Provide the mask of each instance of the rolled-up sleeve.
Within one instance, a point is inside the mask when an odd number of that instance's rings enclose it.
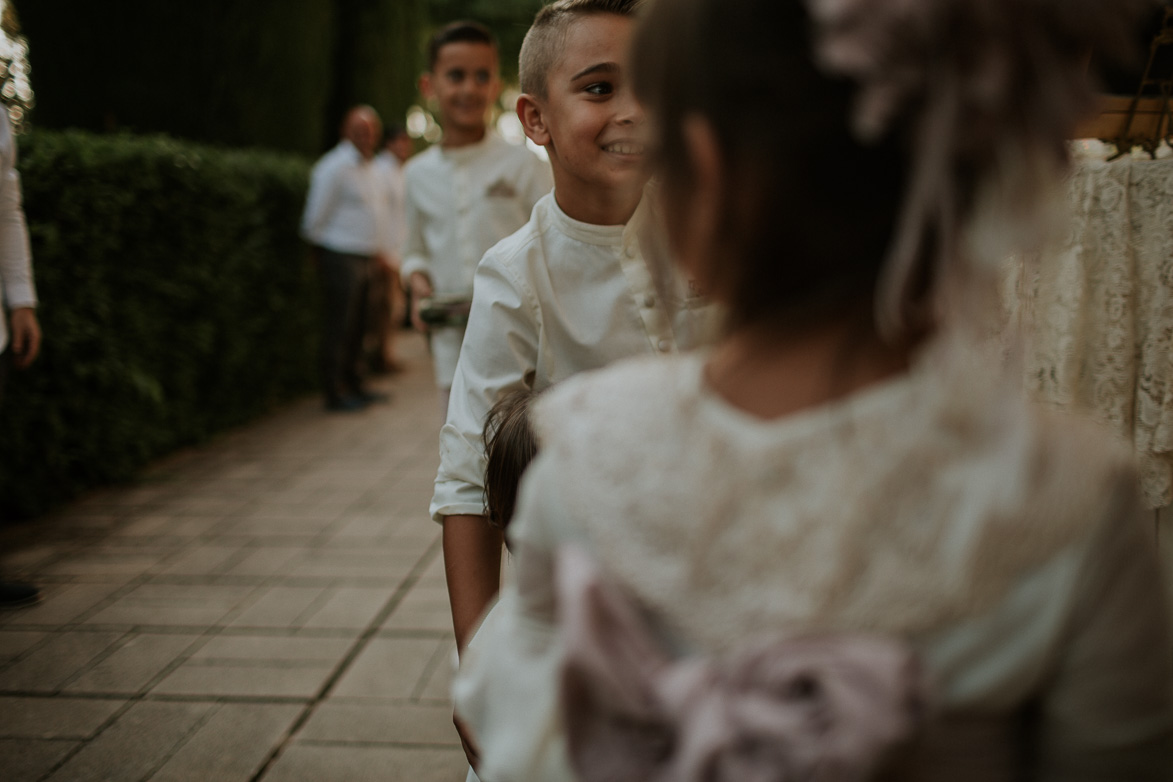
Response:
[[[440,436],[440,462],[431,508],[432,517],[437,521],[448,515],[484,515],[484,475],[486,464],[482,439],[483,425],[489,410],[506,392],[520,388],[532,388],[536,357],[538,353],[539,313],[535,297],[510,266],[508,258],[498,258],[491,249],[478,267],[474,281],[473,302],[452,388],[447,419]]]

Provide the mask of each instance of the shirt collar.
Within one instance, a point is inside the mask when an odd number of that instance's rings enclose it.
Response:
[[[548,197],[553,218],[562,232],[571,238],[588,244],[624,248],[638,248],[640,229],[646,218],[646,195],[641,201],[631,219],[624,225],[597,225],[576,220],[567,215],[557,203],[556,193],[551,192]]]
[[[474,143],[452,148],[446,148],[442,144],[437,145],[441,155],[445,159],[456,164],[463,164],[483,153],[490,144],[495,142],[495,134],[490,130],[486,130],[485,136],[481,140]]]
[[[357,165],[363,165],[372,161],[364,159],[353,143],[346,139],[342,139],[337,146],[337,147],[345,157],[347,161]]]

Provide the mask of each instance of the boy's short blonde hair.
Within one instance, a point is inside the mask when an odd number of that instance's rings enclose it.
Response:
[[[595,14],[612,14],[629,17],[634,15],[643,0],[556,0],[539,11],[523,42],[520,55],[520,84],[522,92],[542,98],[547,97],[548,76],[564,44],[566,31],[575,18]]]

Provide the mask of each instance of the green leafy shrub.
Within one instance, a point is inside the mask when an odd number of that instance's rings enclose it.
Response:
[[[251,151],[223,151],[159,137],[101,136],[72,132],[37,132],[21,139],[21,169],[45,342],[41,357],[28,371],[12,373],[0,409],[0,517],[33,516],[88,487],[130,478],[151,459],[244,421],[314,386],[317,324],[316,290],[297,231],[310,165],[303,159]]]

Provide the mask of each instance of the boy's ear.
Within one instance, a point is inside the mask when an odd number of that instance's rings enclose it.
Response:
[[[545,146],[549,144],[551,139],[549,130],[547,126],[542,104],[538,98],[528,94],[523,94],[518,97],[516,108],[517,114],[527,137],[536,144],[540,146]]]
[[[431,72],[424,72],[419,79],[419,88],[421,93],[425,99],[430,100],[435,97],[434,91],[432,85]]]

